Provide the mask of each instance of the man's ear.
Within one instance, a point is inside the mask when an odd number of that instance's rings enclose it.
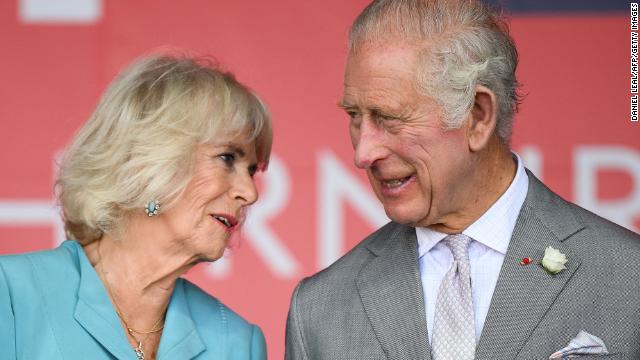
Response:
[[[468,116],[466,124],[470,152],[476,152],[485,148],[493,135],[496,127],[498,110],[497,105],[497,100],[495,94],[488,88],[481,85],[476,85],[474,102]]]

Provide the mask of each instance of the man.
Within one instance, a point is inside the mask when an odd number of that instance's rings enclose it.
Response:
[[[330,267],[300,283],[293,295],[287,326],[286,359],[549,359],[568,355],[608,355],[623,359],[640,359],[640,237],[558,197],[524,168],[521,159],[509,149],[512,121],[517,106],[516,51],[505,24],[490,8],[475,1],[413,0],[376,0],[362,12],[351,28],[342,106],[351,118],[349,129],[355,152],[355,164],[366,171],[372,187],[392,222],[379,229]]]

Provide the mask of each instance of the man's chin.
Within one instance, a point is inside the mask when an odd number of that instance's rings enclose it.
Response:
[[[388,218],[397,223],[413,227],[425,226],[421,224],[425,222],[424,216],[409,212],[396,209],[387,209],[385,206],[385,212]]]

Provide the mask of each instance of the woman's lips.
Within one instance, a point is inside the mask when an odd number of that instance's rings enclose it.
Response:
[[[212,218],[214,219],[221,224],[228,230],[232,230],[238,223],[238,222],[237,218],[231,215],[227,214],[219,213],[215,213],[217,214],[211,214]]]

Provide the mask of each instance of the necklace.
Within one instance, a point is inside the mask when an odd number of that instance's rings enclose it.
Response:
[[[138,360],[145,360],[145,356],[143,348],[143,341],[146,341],[149,335],[160,331],[164,328],[164,324],[162,322],[164,318],[164,314],[159,318],[149,330],[137,330],[128,325],[118,304],[115,296],[112,291],[103,269],[103,264],[100,250],[101,240],[97,247],[98,263],[101,265],[99,270],[106,286],[106,289],[115,306],[116,313],[125,326],[128,333],[138,345],[132,349],[133,350]],[[139,339],[134,333],[145,335],[144,339]]]

